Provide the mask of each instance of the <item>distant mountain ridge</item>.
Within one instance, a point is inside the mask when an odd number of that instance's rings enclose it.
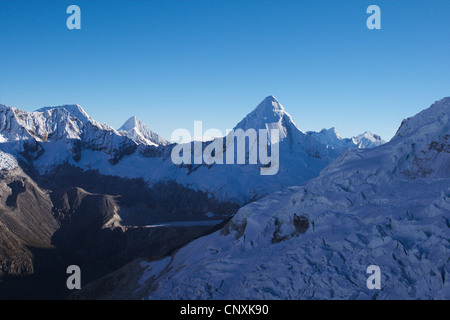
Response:
[[[372,148],[377,147],[386,143],[381,137],[368,131],[356,136],[349,138],[341,138],[335,127],[333,127],[329,129],[324,129],[319,132],[310,131],[306,133],[315,138],[320,142],[332,148],[337,149],[365,148]]]
[[[376,136],[348,139],[342,139],[336,136],[331,146],[322,133],[306,133],[299,129],[290,115],[275,97],[269,95],[251,112],[236,125],[234,129],[280,129],[280,171],[275,177],[260,178],[259,165],[204,165],[176,166],[171,162],[170,152],[174,145],[163,139],[136,117],[131,117],[117,130],[92,118],[78,105],[68,105],[41,108],[34,112],[27,112],[0,104],[0,138],[2,151],[7,153],[43,173],[51,171],[57,166],[65,163],[88,170],[99,170],[102,174],[133,178],[144,178],[149,184],[172,180],[188,186],[212,193],[224,200],[232,199],[241,203],[257,198],[272,191],[291,185],[296,185],[315,176],[327,165],[347,149],[354,148],[374,147],[374,143],[364,143]],[[223,177],[236,182],[232,184],[224,182]]]

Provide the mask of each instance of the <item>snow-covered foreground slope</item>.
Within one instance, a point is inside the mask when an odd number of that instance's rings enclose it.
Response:
[[[304,185],[273,194],[242,208],[222,230],[194,241],[182,248],[173,255],[162,260],[142,263],[146,271],[140,276],[138,296],[152,299],[450,299],[450,123],[450,97],[434,103],[430,108],[403,122],[394,139],[379,148],[367,150],[350,149],[317,177]],[[369,290],[366,285],[368,265],[378,265],[381,270],[381,290]]]

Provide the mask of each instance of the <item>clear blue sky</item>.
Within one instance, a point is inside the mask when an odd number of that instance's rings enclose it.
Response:
[[[347,137],[369,130],[390,140],[403,118],[413,115],[436,100],[450,95],[450,0],[417,1],[311,0],[96,0],[0,0],[0,102],[30,111],[45,106],[78,103],[95,119],[117,128],[132,115],[138,116],[156,132],[169,139],[172,130],[180,127],[193,130],[193,120],[203,120],[205,129],[212,127],[223,130],[231,128],[268,95],[276,95],[302,130],[318,130],[335,126],[343,137]],[[371,31],[366,28],[366,8],[372,4],[380,5],[382,13],[382,29]],[[67,30],[66,25],[66,8],[73,3],[81,7],[82,30]]]

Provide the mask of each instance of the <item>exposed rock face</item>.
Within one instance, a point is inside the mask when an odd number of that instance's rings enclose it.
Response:
[[[55,253],[56,249],[52,242],[52,236],[59,227],[59,223],[53,216],[51,200],[47,192],[43,190],[26,174],[19,167],[12,170],[1,170],[0,175],[0,299],[19,299],[44,297],[55,298],[60,297],[57,293],[60,289],[56,286],[52,286],[52,278],[60,278],[64,273],[63,269],[58,273],[54,272],[59,262]],[[35,288],[40,288],[38,295]]]
[[[36,185],[22,170],[18,168],[10,171],[4,170],[0,172],[0,228],[2,232],[0,232],[0,276],[28,275],[33,273],[32,253],[29,248],[52,248],[51,241],[52,234],[59,228],[58,222],[53,218],[52,211],[52,203],[49,196]]]
[[[75,263],[82,269],[82,286],[120,268],[137,258],[145,257],[149,258],[165,256],[184,244],[213,230],[215,221],[225,219],[235,213],[238,208],[237,204],[220,202],[210,197],[205,193],[188,189],[173,182],[155,185],[151,189],[143,180],[104,176],[95,171],[87,172],[71,166],[60,166],[47,175],[27,174],[19,168],[0,171],[0,298],[7,299],[22,298],[65,298],[71,292],[65,288],[66,267]],[[177,221],[181,219],[194,221],[216,219],[209,225],[159,225],[163,222]],[[216,213],[214,217],[209,216],[212,212]]]

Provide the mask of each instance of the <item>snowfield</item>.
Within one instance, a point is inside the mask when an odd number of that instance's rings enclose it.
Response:
[[[0,170],[10,170],[15,168],[18,167],[18,164],[16,159],[11,155],[0,151]]]

